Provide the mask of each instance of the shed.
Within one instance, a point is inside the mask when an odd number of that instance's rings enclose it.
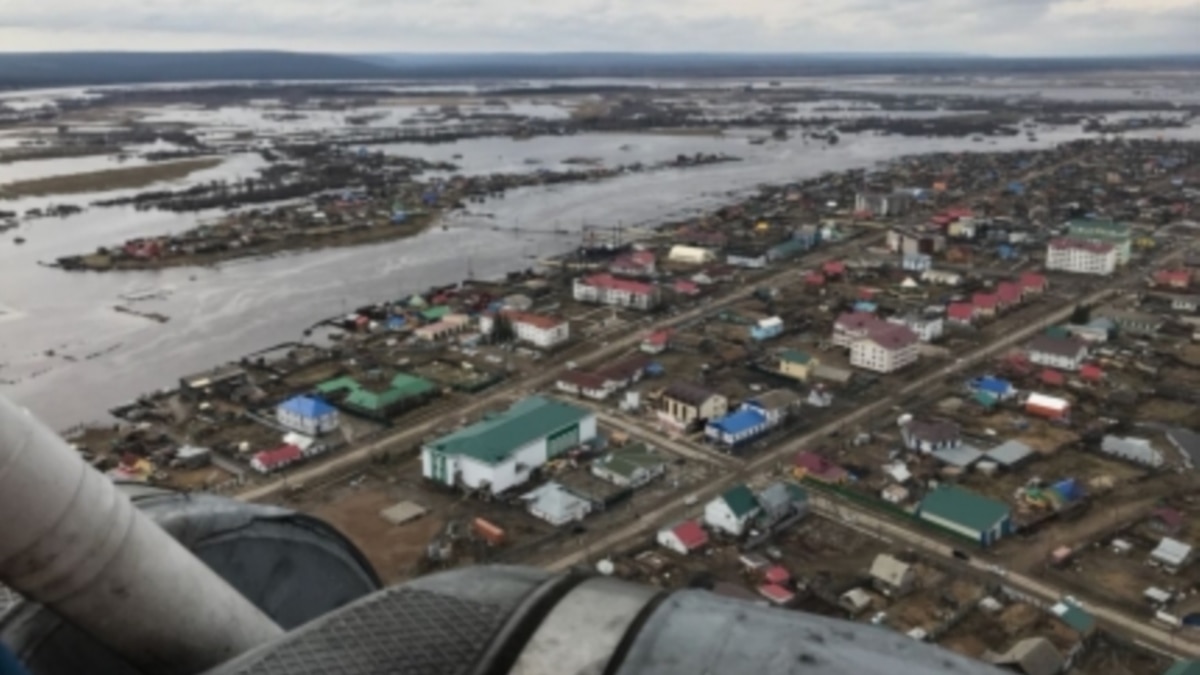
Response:
[[[933,452],[932,456],[942,463],[961,468],[965,468],[969,467],[983,457],[983,453],[975,448],[967,445],[961,445],[963,446],[943,448]]]
[[[380,515],[384,520],[393,525],[401,525],[419,518],[426,514],[427,510],[417,503],[410,501],[403,501],[380,511]]]
[[[1061,420],[1069,416],[1070,410],[1070,403],[1064,399],[1033,392],[1026,400],[1025,409],[1027,413],[1053,420]]]
[[[1064,665],[1064,659],[1051,642],[1043,637],[1030,637],[1022,640],[1013,645],[1008,651],[990,660],[996,665],[1011,669],[1024,675],[1057,675],[1062,669]]]
[[[686,555],[702,548],[708,544],[709,540],[707,532],[694,520],[686,520],[659,531],[656,539],[659,544],[682,555]]]
[[[912,566],[903,562],[891,555],[886,553],[877,555],[870,570],[870,575],[877,590],[889,597],[893,598],[902,596],[911,589],[915,581],[915,572]]]
[[[1173,573],[1177,572],[1185,566],[1190,560],[1193,550],[1192,546],[1168,537],[1164,537],[1156,548],[1150,553],[1150,562],[1162,565],[1168,572]]]
[[[993,461],[1002,466],[1010,468],[1018,465],[1032,455],[1034,451],[1031,447],[1022,442],[1014,440],[1009,440],[993,448],[985,453],[988,459]]]
[[[1089,635],[1095,628],[1096,623],[1094,617],[1072,601],[1062,601],[1051,608],[1052,613],[1066,625],[1082,635]]]
[[[1144,439],[1127,437],[1123,438],[1112,435],[1106,435],[1102,440],[1100,450],[1106,454],[1128,461],[1145,466],[1154,467],[1162,466],[1165,460],[1160,452],[1153,448],[1148,440]]]

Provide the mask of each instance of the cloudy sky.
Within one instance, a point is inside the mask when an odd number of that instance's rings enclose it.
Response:
[[[525,51],[901,51],[1044,55],[1200,53],[1200,0],[0,0],[0,51],[268,48],[346,52]]]

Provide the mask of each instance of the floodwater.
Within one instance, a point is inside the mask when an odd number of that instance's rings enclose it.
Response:
[[[474,139],[446,145],[390,146],[388,150],[433,159],[452,159],[472,171],[529,168],[530,157],[551,164],[573,156],[594,156],[609,164],[658,161],[696,152],[723,152],[744,158],[742,162],[629,175],[598,183],[523,189],[478,206],[415,238],[373,246],[303,252],[266,259],[238,261],[213,268],[186,268],[137,273],[70,274],[36,264],[140,235],[179,231],[216,215],[139,212],[126,208],[96,209],[68,218],[37,221],[0,236],[0,389],[59,427],[103,418],[106,410],[157,388],[173,386],[180,377],[301,336],[303,330],[318,321],[365,303],[384,300],[465,278],[470,268],[477,277],[493,277],[534,264],[534,259],[567,250],[579,242],[574,236],[493,231],[492,227],[579,230],[584,225],[652,225],[721,204],[762,184],[799,180],[828,171],[870,166],[902,155],[942,151],[986,151],[1031,149],[1081,137],[1077,128],[1040,128],[1037,143],[1021,137],[976,143],[969,140],[887,137],[871,134],[844,136],[840,145],[829,148],[799,139],[753,146],[743,137],[694,137],[629,134],[597,134],[528,140]],[[112,311],[119,303],[172,318],[166,325]],[[1200,138],[1195,127],[1177,131],[1145,133],[1149,136]],[[23,247],[12,244],[14,235],[29,239]]]

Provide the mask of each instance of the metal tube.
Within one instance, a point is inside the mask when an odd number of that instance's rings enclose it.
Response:
[[[87,465],[77,452],[25,410],[0,397],[0,518],[4,528],[0,541],[0,580],[29,598],[47,606],[111,648],[149,675],[194,675],[283,634],[277,625],[133,506],[109,479]]]

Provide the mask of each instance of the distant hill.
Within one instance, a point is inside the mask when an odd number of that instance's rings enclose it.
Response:
[[[1200,55],[1172,55],[1145,57],[1019,58],[943,53],[560,53],[520,53],[430,54],[395,53],[360,55],[363,60],[391,68],[394,75],[407,78],[526,77],[766,77],[890,74],[943,74],[1069,72],[1090,72],[1117,69],[1200,68]]]
[[[0,53],[0,88],[62,86],[146,82],[176,82],[206,80],[328,79],[358,79],[385,78],[393,75],[389,68],[351,57],[331,55],[269,51],[228,51],[224,52],[82,52],[60,53]]]
[[[0,53],[0,89],[55,86],[223,80],[275,80],[561,78],[604,77],[767,77],[891,74],[960,75],[1014,73],[1091,72],[1116,69],[1200,69],[1200,55],[1074,58],[1017,58],[941,53],[651,53],[551,53],[385,54],[337,55],[272,51],[228,51],[224,52],[158,52]]]

